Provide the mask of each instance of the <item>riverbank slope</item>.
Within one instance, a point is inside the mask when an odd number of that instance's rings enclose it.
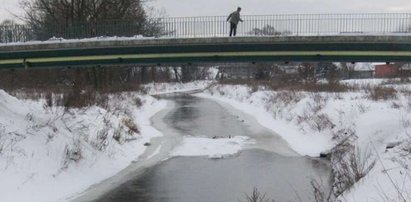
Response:
[[[255,117],[260,124],[278,133],[298,154],[318,157],[322,153],[328,153],[338,146],[347,146],[344,152],[336,151],[342,153],[338,158],[334,155],[335,183],[346,183],[334,188],[344,190],[343,194],[337,192],[338,199],[345,201],[365,201],[373,199],[380,201],[403,199],[410,200],[411,180],[409,167],[411,163],[409,152],[411,147],[409,134],[411,130],[411,98],[409,92],[411,85],[399,83],[394,84],[385,80],[352,80],[345,83],[349,86],[356,86],[359,90],[351,90],[344,92],[315,92],[290,90],[286,91],[277,91],[261,86],[256,88],[245,85],[214,85],[197,96],[213,99],[227,103],[238,109]],[[395,90],[395,94],[389,97],[375,98],[373,94],[379,88]],[[356,173],[353,163],[357,163],[357,168],[361,170]],[[352,187],[350,183],[356,183]]]

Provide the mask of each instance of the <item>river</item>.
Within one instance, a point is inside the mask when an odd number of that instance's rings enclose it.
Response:
[[[266,197],[278,201],[314,201],[313,192],[310,182],[313,178],[322,183],[326,190],[330,185],[330,168],[326,161],[300,156],[288,147],[287,143],[273,132],[259,125],[255,119],[240,112],[225,104],[206,99],[188,95],[165,96],[172,104],[170,109],[158,114],[153,117],[153,125],[164,134],[163,138],[155,140],[147,155],[152,155],[153,151],[161,145],[162,152],[156,155],[157,161],[150,159],[151,163],[145,163],[145,169],[141,170],[142,165],[134,165],[136,170],[133,175],[133,166],[129,167],[126,175],[122,175],[118,185],[92,201],[121,201],[127,202],[132,201],[197,202],[216,202],[245,201],[245,193],[250,194],[255,187],[262,193],[266,193]],[[180,143],[184,137],[210,137],[218,137],[241,136],[247,136],[253,139],[257,143],[247,147],[237,155],[221,159],[210,159],[206,157],[168,157],[167,153]]]

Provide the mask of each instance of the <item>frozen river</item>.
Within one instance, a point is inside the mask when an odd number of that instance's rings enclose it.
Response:
[[[162,151],[157,156],[166,160],[155,163],[137,174],[129,174],[123,178],[124,182],[93,201],[131,201],[198,202],[219,202],[244,200],[245,193],[251,193],[254,187],[276,201],[314,201],[310,181],[314,179],[322,182],[325,188],[329,187],[330,175],[330,167],[322,160],[300,156],[288,147],[287,143],[274,133],[262,127],[252,118],[226,105],[209,100],[188,95],[165,97],[173,103],[173,107],[166,112],[157,114],[153,119],[153,125],[164,134],[163,142],[167,140],[172,143],[162,147]],[[256,143],[246,148],[237,155],[220,159],[210,159],[206,157],[178,157],[168,158],[166,153],[180,143],[183,137],[222,137],[247,136],[253,139]]]

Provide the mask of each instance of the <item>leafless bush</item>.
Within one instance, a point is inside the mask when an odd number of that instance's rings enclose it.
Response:
[[[69,108],[80,108],[95,105],[103,107],[107,107],[107,95],[112,93],[132,91],[138,91],[141,89],[138,72],[132,68],[126,67],[121,67],[117,68],[111,67],[91,67],[93,68],[71,69],[41,69],[37,70],[5,71],[0,72],[0,88],[6,90],[12,95],[22,99],[28,99],[37,100],[41,99],[45,100],[45,107],[58,106],[63,106]]]
[[[390,85],[397,84],[406,84],[411,82],[411,81],[409,77],[403,77],[399,78],[391,78],[380,83],[383,85],[385,85],[392,84]]]
[[[266,196],[265,192],[264,194],[260,192],[259,192],[257,188],[253,188],[253,193],[252,191],[251,195],[245,194],[245,200],[244,202],[273,202],[275,201],[271,199],[267,199]],[[243,202],[241,199],[240,202]]]
[[[138,108],[142,106],[143,104],[141,99],[139,98],[135,98],[135,104]]]
[[[251,86],[250,89],[251,93],[254,93],[258,91],[259,90],[259,86],[255,85]]]
[[[410,145],[402,147],[402,150],[410,155],[411,153],[411,143]]]
[[[109,132],[110,128],[106,126],[97,132],[96,140],[91,142],[91,145],[95,148],[100,151],[102,151],[107,147],[108,143]]]
[[[356,104],[358,109],[360,113],[364,113],[368,111],[368,109],[364,104],[359,102],[359,103]]]
[[[312,102],[308,102],[307,105],[306,109],[302,115],[297,115],[297,120],[298,124],[305,123],[309,126],[314,130],[316,130],[320,132],[328,128],[333,128],[336,126],[335,125],[328,116],[327,114],[321,112],[321,111],[325,106],[328,99],[328,97],[325,97],[318,93],[312,93],[311,96],[313,101]]]
[[[392,102],[391,107],[395,109],[399,109],[401,106],[401,104],[397,102]]]
[[[67,109],[72,108],[81,108],[90,106],[95,105],[100,106],[104,108],[107,108],[108,102],[108,95],[106,94],[101,94],[97,92],[93,91],[89,91],[75,92],[74,91],[67,94],[64,94],[62,98],[61,98],[64,105]]]
[[[397,92],[394,88],[390,87],[387,87],[378,86],[374,87],[369,87],[367,90],[369,94],[369,98],[376,101],[379,100],[384,100],[393,99],[397,97]]]
[[[295,103],[299,102],[302,98],[302,96],[298,94],[294,91],[282,91],[278,93],[278,95],[279,99],[284,103],[290,104],[291,103]]]
[[[77,162],[81,160],[82,158],[82,151],[81,147],[80,140],[75,140],[72,145],[66,145],[64,150],[64,154],[62,170],[63,169],[69,168],[68,167],[71,162]]]
[[[25,138],[25,136],[21,136],[19,135],[15,136],[16,133],[14,133],[6,132],[6,126],[0,123],[0,156],[2,155],[3,151],[12,149],[13,145],[17,142]],[[17,138],[19,139],[16,139]]]
[[[333,140],[337,140],[338,142],[338,140],[342,141],[347,138],[354,137],[356,138],[355,131],[354,129],[350,128],[342,128],[344,129],[340,129],[335,132],[334,132],[332,136]]]
[[[350,142],[348,138],[347,140],[343,142],[333,149],[331,157],[331,161],[333,165],[333,174],[335,179],[333,185],[334,189],[334,193],[337,197],[339,195],[351,187],[357,182],[361,179],[374,167],[376,162],[375,158],[371,154],[370,150],[362,151],[358,148],[355,148]]]
[[[329,83],[325,83],[305,82],[301,80],[280,81],[278,80],[263,80],[241,79],[231,79],[229,80],[225,80],[219,81],[220,84],[235,85],[246,85],[253,89],[258,89],[258,87],[262,86],[275,91],[285,90],[294,91],[320,92],[345,92],[353,90],[355,88],[338,82]]]
[[[45,102],[45,107],[49,107],[58,106],[66,107],[67,109],[74,108],[80,108],[95,105],[105,108],[107,108],[108,100],[108,93],[101,93],[96,91],[92,89],[76,90],[77,91],[72,90],[62,89],[57,91],[46,89],[21,89],[23,90],[14,91],[10,93],[12,95],[20,99],[38,100],[43,99]]]
[[[114,139],[119,143],[120,143],[121,145],[122,141],[121,129],[119,128],[120,129],[116,129],[113,134],[113,139]]]
[[[302,86],[300,88],[303,90],[311,92],[345,92],[349,91],[354,90],[354,88],[338,82],[334,82],[336,83],[309,83]]]
[[[311,180],[311,185],[313,189],[313,192],[315,199],[316,202],[329,202],[333,201],[333,193],[332,188],[329,190],[325,190],[324,186],[316,180],[314,179]]]
[[[46,106],[48,107],[52,107],[53,105],[53,99],[52,92],[51,94],[50,92],[46,94],[45,98],[46,102]]]
[[[315,129],[320,132],[325,129],[328,128],[333,128],[335,125],[333,123],[326,114],[320,113],[322,114],[316,114],[309,119],[308,122],[312,124],[309,125],[314,129]]]
[[[137,126],[134,122],[133,119],[132,119],[128,117],[129,118],[124,118],[122,119],[122,123],[128,128],[128,132],[130,135],[134,133],[138,134],[140,132]]]
[[[359,181],[362,178],[374,167],[375,163],[375,159],[371,159],[372,157],[371,153],[369,151],[365,153],[365,156],[361,153],[360,149],[356,149],[355,152],[351,153],[349,157],[349,163],[346,168],[343,169],[347,170],[352,171],[352,175],[355,182]]]
[[[269,101],[268,103],[270,106],[274,103],[283,103],[287,105],[290,104],[299,102],[304,96],[301,94],[297,92],[293,91],[278,91],[280,92],[275,92],[269,95],[268,100]]]

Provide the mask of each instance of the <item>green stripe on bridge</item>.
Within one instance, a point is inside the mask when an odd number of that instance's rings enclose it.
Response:
[[[268,61],[272,62],[299,61],[362,62],[411,62],[411,36],[332,36],[295,37],[252,37],[193,39],[154,39],[115,41],[89,41],[83,42],[23,44],[0,46],[0,69],[27,68],[56,68],[80,66],[88,66],[134,64],[139,65],[203,63],[238,62],[251,62]]]

